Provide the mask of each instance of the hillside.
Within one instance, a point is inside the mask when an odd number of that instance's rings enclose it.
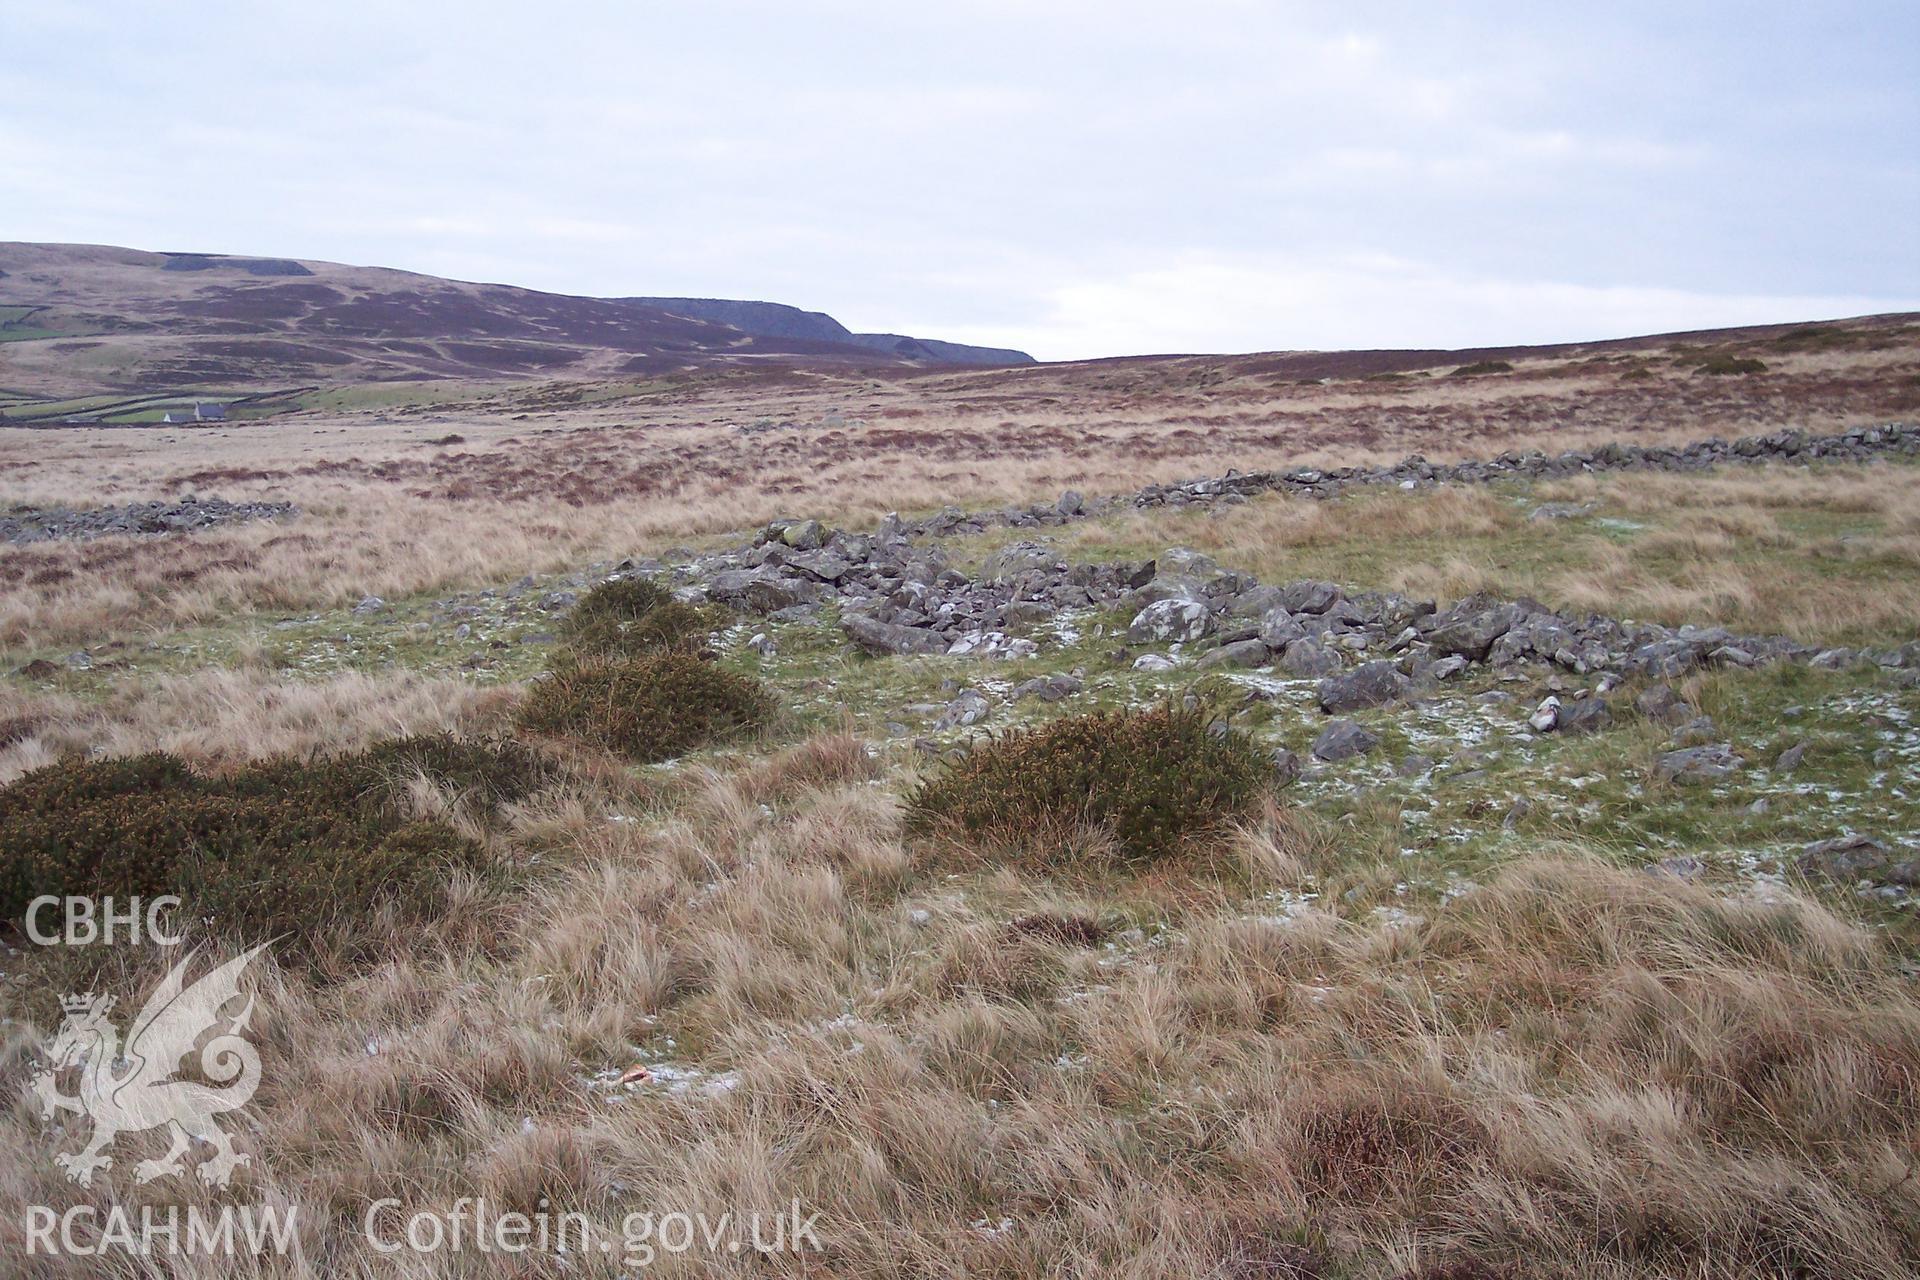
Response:
[[[832,318],[769,304],[740,304],[743,323],[665,310],[644,299],[602,299],[451,280],[396,270],[321,262],[74,245],[0,243],[0,387],[34,396],[68,396],[100,392],[357,383],[406,380],[616,377],[771,364],[858,367],[1029,360],[1022,354],[850,334]],[[761,309],[817,319],[812,331],[743,322]]]
[[[914,361],[935,364],[1010,366],[1036,363],[1029,354],[1015,349],[984,347],[885,333],[853,333],[833,317],[822,312],[805,311],[783,304],[737,300],[669,297],[642,297],[617,300],[654,308],[678,315],[728,325],[757,336],[800,339],[856,345]]]

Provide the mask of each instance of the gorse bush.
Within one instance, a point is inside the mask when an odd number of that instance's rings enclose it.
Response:
[[[29,773],[0,791],[0,910],[17,922],[31,899],[41,894],[127,897],[178,894],[186,912],[243,941],[290,934],[299,945],[383,910],[408,919],[426,919],[437,909],[448,869],[483,867],[482,849],[441,822],[406,822],[395,802],[400,789],[418,774],[490,807],[526,796],[552,776],[549,766],[525,747],[468,743],[444,736],[394,740],[354,754],[313,760],[272,760],[217,777],[199,775],[173,754],[153,753],[124,759],[64,761]]]
[[[713,628],[713,621],[705,610],[672,598],[668,592],[650,580],[635,578],[605,582],[586,593],[563,623],[561,638],[568,656],[574,659],[637,657],[660,650],[698,651]]]
[[[1071,848],[1078,832],[1090,827],[1109,834],[1123,858],[1159,859],[1253,810],[1270,778],[1271,764],[1247,735],[1211,718],[1204,710],[1167,707],[1141,711],[1106,712],[1063,719],[983,744],[908,795],[909,830],[976,837],[1057,855]]]
[[[685,653],[668,650],[630,659],[591,660],[558,669],[533,687],[521,709],[519,725],[530,733],[576,738],[639,762],[661,761],[759,729],[772,720],[774,702],[758,681]]]

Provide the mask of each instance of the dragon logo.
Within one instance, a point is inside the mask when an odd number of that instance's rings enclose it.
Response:
[[[184,975],[195,954],[190,951],[160,982],[132,1024],[124,1049],[109,1018],[114,997],[90,995],[64,997],[65,1022],[46,1048],[51,1063],[36,1073],[31,1086],[48,1121],[61,1111],[85,1115],[94,1122],[91,1139],[81,1151],[56,1155],[56,1162],[72,1182],[90,1187],[95,1172],[112,1164],[105,1152],[119,1134],[168,1127],[172,1146],[162,1158],[140,1161],[134,1173],[139,1184],[182,1171],[193,1139],[212,1145],[214,1152],[197,1166],[198,1177],[210,1186],[226,1187],[235,1168],[249,1162],[249,1156],[233,1152],[230,1135],[214,1122],[214,1116],[245,1106],[260,1083],[260,1061],[254,1046],[244,1037],[255,1003],[251,995],[237,1015],[223,1016],[222,1009],[239,996],[239,977],[265,944],[222,964],[188,987]],[[215,1085],[174,1078],[182,1061],[197,1050],[200,1074]],[[61,1094],[57,1081],[61,1071],[79,1068],[78,1094]],[[211,1031],[218,1033],[201,1047],[201,1038]]]

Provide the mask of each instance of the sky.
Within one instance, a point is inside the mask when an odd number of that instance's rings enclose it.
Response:
[[[758,297],[829,311],[851,327],[1021,347],[1046,360],[1160,352],[1509,344],[1920,309],[1920,3],[1768,3],[1257,3],[1247,0],[882,3],[516,3],[365,0],[54,4],[0,0],[0,238],[327,259],[580,294]]]

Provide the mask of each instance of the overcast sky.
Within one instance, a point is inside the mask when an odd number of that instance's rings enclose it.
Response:
[[[417,0],[62,4],[0,0],[0,237],[332,259],[584,294],[686,294],[774,299],[830,311],[852,327],[1020,346],[1049,359],[1112,354],[1544,341],[1920,308],[1920,3],[1279,3],[1210,0],[1031,3],[424,3]]]

